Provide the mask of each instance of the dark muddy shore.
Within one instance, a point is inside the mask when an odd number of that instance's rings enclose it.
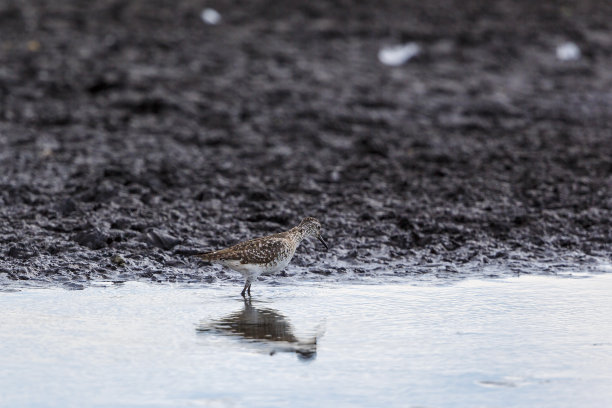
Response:
[[[569,3],[518,1],[411,1],[361,2],[101,1],[24,2],[0,1],[0,284],[53,283],[77,287],[92,279],[178,281],[232,279],[237,275],[203,264],[189,254],[290,227],[307,215],[321,218],[331,250],[325,254],[312,242],[302,246],[287,275],[336,278],[383,274],[484,275],[499,266],[499,272],[553,272],[564,267],[593,267],[612,258],[612,2],[600,0]],[[376,55],[382,46],[414,41],[421,45],[422,53],[401,67],[382,66]],[[579,45],[582,57],[573,61],[558,61],[554,49],[567,40]],[[223,15],[220,25],[206,25],[199,16],[204,7],[214,7]]]

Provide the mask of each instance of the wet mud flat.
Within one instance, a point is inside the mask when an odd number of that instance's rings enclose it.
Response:
[[[611,259],[612,179],[612,4],[608,1],[586,1],[575,4],[535,4],[529,1],[455,2],[390,1],[381,3],[306,1],[280,3],[218,1],[211,5],[223,16],[218,25],[205,24],[200,17],[203,5],[193,1],[103,1],[0,2],[0,285],[59,283],[78,288],[93,279],[213,282],[235,278],[219,268],[204,266],[189,254],[290,227],[307,215],[321,218],[331,249],[327,254],[306,243],[286,273],[300,278],[331,279],[412,275],[467,276],[529,272],[553,273],[564,268],[592,268]],[[376,58],[382,46],[416,42],[422,52],[400,67],[385,66]],[[580,47],[580,58],[563,61],[556,56],[556,47],[568,41]]]
[[[414,285],[409,283],[368,285],[331,282],[312,282],[280,287],[262,285],[250,301],[242,300],[231,283],[217,282],[208,285],[94,282],[81,291],[67,291],[60,288],[28,289],[0,295],[0,400],[5,406],[190,407],[196,405],[226,407],[307,407],[328,406],[351,407],[463,407],[486,406],[523,407],[608,407],[612,402],[612,304],[608,298],[612,285],[612,274],[584,275],[578,277],[524,276],[498,280],[468,279],[455,283]]]

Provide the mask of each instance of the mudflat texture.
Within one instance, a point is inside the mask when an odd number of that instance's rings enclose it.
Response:
[[[449,276],[489,274],[493,271],[554,272],[556,268],[595,265],[612,257],[612,2],[603,0],[568,3],[521,1],[283,1],[65,1],[1,0],[0,13],[0,283],[81,285],[92,279],[182,281],[233,279],[238,276],[195,259],[193,252],[215,250],[238,241],[290,228],[306,215],[320,218],[331,249],[326,253],[314,242],[303,244],[285,275],[303,277],[351,278],[366,275],[445,274]],[[417,42],[423,51],[401,67],[384,66],[376,57],[382,46]],[[570,40],[582,50],[579,60],[560,61],[555,48]],[[223,17],[218,25],[206,25],[200,17],[203,7],[214,7]]]

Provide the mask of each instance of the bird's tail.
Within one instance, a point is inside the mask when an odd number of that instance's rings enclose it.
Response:
[[[219,251],[211,251],[213,252],[201,253],[194,255],[205,261],[215,261],[220,260],[223,258],[223,254]]]
[[[209,252],[207,253],[203,253],[195,254],[195,256],[196,256],[202,259],[202,260],[209,261],[213,260],[213,258],[214,252]]]

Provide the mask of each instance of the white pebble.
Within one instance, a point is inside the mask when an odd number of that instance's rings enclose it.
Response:
[[[407,44],[391,46],[386,46],[380,49],[378,53],[378,58],[381,63],[390,66],[399,66],[405,63],[420,53],[421,47],[415,43],[407,43]]]
[[[578,60],[581,56],[581,52],[579,48],[575,43],[571,42],[567,42],[560,45],[556,47],[556,55],[559,60],[563,61]]]
[[[207,24],[214,25],[218,24],[221,20],[221,17],[220,13],[215,10],[211,8],[207,8],[202,11],[201,16],[202,20]]]

